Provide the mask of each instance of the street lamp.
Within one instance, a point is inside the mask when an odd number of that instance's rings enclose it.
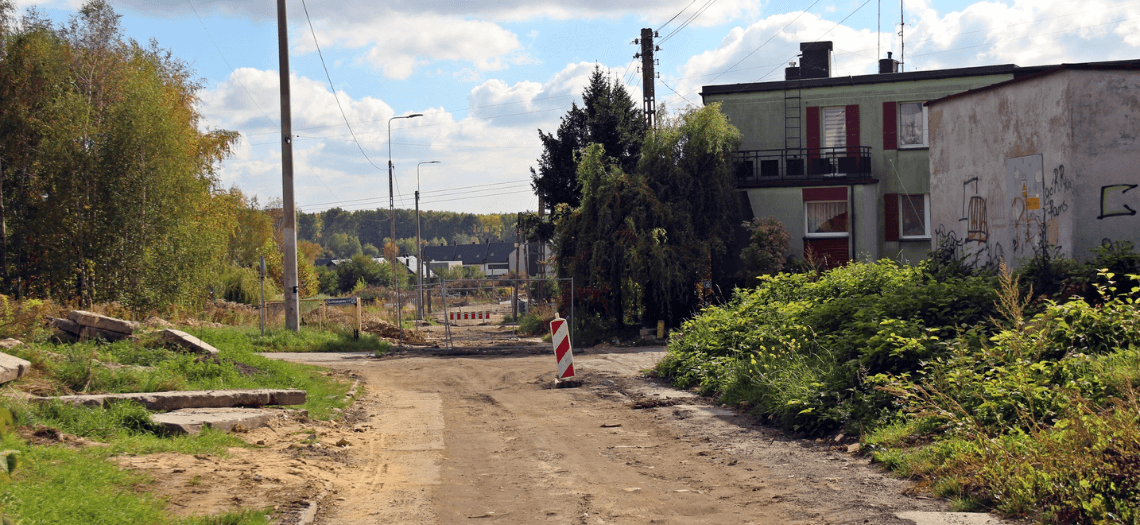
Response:
[[[423,319],[424,313],[423,302],[424,304],[423,285],[421,236],[420,225],[420,212],[419,208],[420,186],[420,173],[419,169],[422,164],[440,163],[440,161],[423,161],[417,164],[417,189],[415,193],[415,198],[416,216],[417,222],[416,226],[417,270],[418,292],[417,299],[418,319]]]
[[[389,158],[388,163],[389,181],[390,215],[391,241],[396,248],[392,258],[392,279],[395,285],[396,297],[396,306],[398,345],[402,347],[402,325],[401,312],[402,304],[399,289],[399,283],[397,271],[397,265],[398,245],[396,245],[395,230],[393,176],[394,166],[392,161],[391,146],[391,121],[397,119],[404,119],[424,116],[422,114],[416,113],[408,115],[391,117],[388,121],[388,140]]]

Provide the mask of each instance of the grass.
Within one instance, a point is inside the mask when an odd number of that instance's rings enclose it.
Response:
[[[231,434],[207,429],[198,435],[169,436],[151,422],[149,411],[132,402],[115,403],[106,408],[78,407],[57,402],[39,403],[5,399],[19,426],[48,433],[63,432],[105,444],[76,449],[60,446],[36,446],[13,434],[4,437],[1,448],[19,451],[21,462],[10,483],[0,484],[0,512],[14,517],[19,524],[107,524],[268,525],[268,509],[246,509],[210,516],[177,519],[166,513],[164,500],[144,489],[151,481],[146,475],[117,467],[109,458],[125,454],[142,455],[163,452],[225,456],[229,448],[251,446]],[[336,409],[343,408],[349,382],[330,376],[321,368],[265,358],[259,352],[385,351],[380,341],[366,334],[360,341],[342,333],[272,331],[263,336],[254,328],[192,329],[193,333],[220,350],[217,359],[204,358],[164,346],[156,335],[142,335],[138,340],[104,344],[89,343],[71,344],[31,343],[9,351],[33,363],[32,371],[22,379],[0,387],[0,392],[30,392],[40,395],[58,395],[79,392],[141,392],[175,390],[266,388],[298,388],[308,391],[305,408],[314,419],[337,418]]]

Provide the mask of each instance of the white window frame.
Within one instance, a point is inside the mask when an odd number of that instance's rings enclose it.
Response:
[[[929,130],[928,107],[924,105],[924,101],[898,102],[897,121],[897,125],[898,149],[920,149],[929,147]],[[922,142],[917,144],[904,144],[903,139],[903,105],[918,104],[921,110],[922,134]]]
[[[846,200],[813,200],[804,202],[804,226],[805,238],[847,238],[851,229],[850,212],[850,203]],[[810,204],[827,204],[829,203],[841,203],[845,205],[848,218],[847,223],[847,230],[843,232],[829,232],[825,233],[817,232],[811,232],[808,222],[809,213],[807,209]]]
[[[831,107],[823,107],[820,111],[820,149],[837,148],[843,148],[847,147],[846,140],[847,136],[846,123],[846,106],[835,106]],[[841,132],[835,137],[836,143],[828,143],[827,114],[829,112],[838,112],[840,116],[839,119],[839,125]]]
[[[930,194],[900,194],[897,199],[898,211],[899,240],[928,240],[931,238],[930,213]],[[915,197],[920,195],[923,197],[924,213],[924,218],[923,216],[925,232],[921,235],[906,235],[904,229],[905,219],[905,205],[909,197]]]

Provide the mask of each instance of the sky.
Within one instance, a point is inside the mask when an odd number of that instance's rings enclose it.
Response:
[[[1078,3],[1047,0],[907,0],[904,5],[876,0],[463,0],[391,0],[384,2],[287,0],[288,32],[296,206],[307,213],[337,207],[349,210],[388,208],[388,151],[395,165],[395,206],[411,210],[418,184],[421,209],[478,213],[509,213],[538,209],[530,184],[530,169],[542,153],[539,131],[553,132],[572,103],[581,103],[581,93],[595,67],[624,83],[638,106],[643,98],[638,46],[632,44],[644,27],[658,31],[656,95],[659,111],[675,112],[701,103],[701,86],[782,80],[783,68],[796,57],[800,41],[834,41],[833,76],[872,74],[889,50],[898,59],[905,42],[904,71],[1005,64],[1032,65],[1140,58],[1140,0],[1086,0]],[[198,93],[203,128],[236,130],[242,135],[233,155],[220,167],[221,182],[267,203],[282,196],[277,4],[270,0],[108,0],[121,17],[125,36],[144,42],[153,39],[199,73],[204,88]],[[82,0],[15,0],[20,10],[32,7],[61,24],[77,12]],[[388,120],[419,112],[423,117]]]

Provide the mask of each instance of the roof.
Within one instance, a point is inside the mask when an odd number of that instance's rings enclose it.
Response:
[[[458,260],[464,265],[472,265],[483,264],[486,258],[488,245],[482,244],[464,244],[455,246],[455,258],[451,260]]]
[[[982,92],[998,89],[1010,85],[1033,80],[1052,75],[1059,72],[1073,70],[1092,70],[1096,71],[1121,70],[1140,70],[1140,60],[1124,60],[1122,61],[1064,64],[1043,67],[1038,71],[1009,80],[969,90],[926,102],[925,105],[929,106],[950,100],[968,96]]]
[[[455,250],[455,246],[424,246],[422,249],[422,255],[426,261],[449,261],[456,260],[454,256]]]
[[[494,242],[487,244],[486,263],[496,263],[509,262],[510,256],[514,253],[515,249],[514,243],[502,242]]]
[[[1034,68],[1021,68],[1013,64],[895,73],[874,74],[854,76],[793,80],[787,80],[753,83],[702,86],[701,96],[720,95],[755,92],[782,91],[790,87],[807,88],[862,85],[953,78],[1007,74],[1015,74],[1019,71]]]

